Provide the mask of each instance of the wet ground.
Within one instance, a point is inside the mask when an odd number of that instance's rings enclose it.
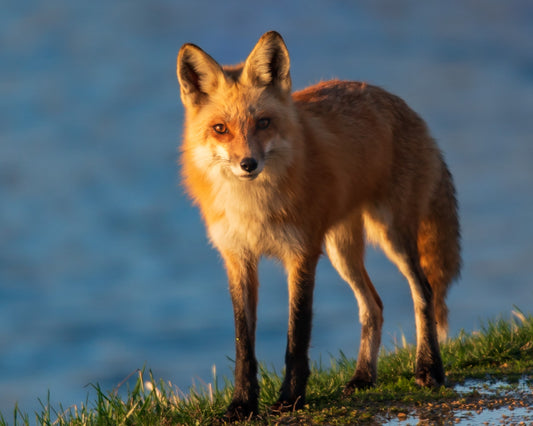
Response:
[[[531,379],[522,378],[518,383],[511,384],[503,381],[492,381],[468,380],[463,384],[453,387],[462,397],[456,400],[439,403],[428,403],[407,409],[397,408],[393,413],[389,413],[383,423],[389,425],[432,425],[436,424],[449,425],[453,424],[462,425],[533,425],[533,383]]]

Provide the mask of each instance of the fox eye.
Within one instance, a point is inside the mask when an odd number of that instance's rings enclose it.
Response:
[[[256,123],[256,128],[260,130],[263,130],[269,127],[270,123],[270,119],[268,118],[260,118]]]
[[[219,134],[224,134],[228,132],[228,130],[225,124],[220,123],[213,126],[214,131]]]

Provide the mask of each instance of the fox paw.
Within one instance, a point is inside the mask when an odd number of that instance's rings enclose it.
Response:
[[[343,390],[343,394],[344,396],[348,396],[352,394],[357,389],[368,389],[374,386],[376,384],[372,381],[369,381],[361,379],[354,378],[349,381],[345,386]]]
[[[233,401],[229,406],[224,416],[224,421],[229,422],[244,421],[249,420],[253,417],[258,414],[258,407],[257,403],[253,403],[240,401]]]
[[[438,388],[444,385],[445,384],[443,379],[437,379],[431,375],[428,374],[422,375],[417,374],[415,380],[416,384],[421,387],[434,388]]]
[[[437,365],[432,366],[416,368],[415,377],[416,384],[422,387],[437,388],[445,384],[445,375],[443,370],[441,366]]]
[[[274,413],[290,412],[304,408],[305,402],[305,398],[300,396],[293,402],[280,398],[277,402],[270,407],[271,411]]]

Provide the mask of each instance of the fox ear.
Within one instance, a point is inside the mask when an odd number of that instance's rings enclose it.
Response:
[[[270,31],[262,36],[246,60],[241,78],[252,84],[260,86],[275,86],[283,92],[289,93],[291,89],[290,64],[289,54],[286,46],[280,34],[274,31]]]
[[[196,105],[203,103],[210,93],[217,88],[224,76],[223,70],[217,62],[200,48],[192,44],[184,44],[180,50],[177,60],[177,76],[180,84],[181,98],[185,105],[191,104]]]

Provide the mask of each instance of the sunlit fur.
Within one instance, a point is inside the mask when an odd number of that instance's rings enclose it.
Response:
[[[292,94],[288,51],[279,33],[271,32],[264,35],[243,64],[233,67],[222,67],[198,47],[187,43],[180,51],[177,71],[186,112],[182,150],[182,169],[185,188],[202,213],[210,239],[225,260],[236,319],[236,390],[228,414],[230,418],[257,412],[257,389],[254,345],[257,295],[257,262],[264,255],[281,259],[288,272],[290,306],[286,377],[281,391],[280,404],[299,404],[304,400],[314,271],[317,259],[324,247],[334,266],[353,289],[359,306],[362,331],[359,359],[354,376],[347,386],[347,391],[375,383],[382,324],[382,303],[364,267],[364,238],[380,246],[406,277],[413,295],[417,332],[417,381],[423,385],[440,385],[444,379],[436,332],[443,340],[447,327],[446,290],[460,270],[459,229],[453,183],[441,154],[422,119],[399,98],[375,86],[357,82],[327,81]],[[244,158],[254,158],[258,168],[249,173],[240,165]],[[257,128],[261,117],[269,119],[267,128]],[[213,129],[222,123],[228,131],[222,135]]]

